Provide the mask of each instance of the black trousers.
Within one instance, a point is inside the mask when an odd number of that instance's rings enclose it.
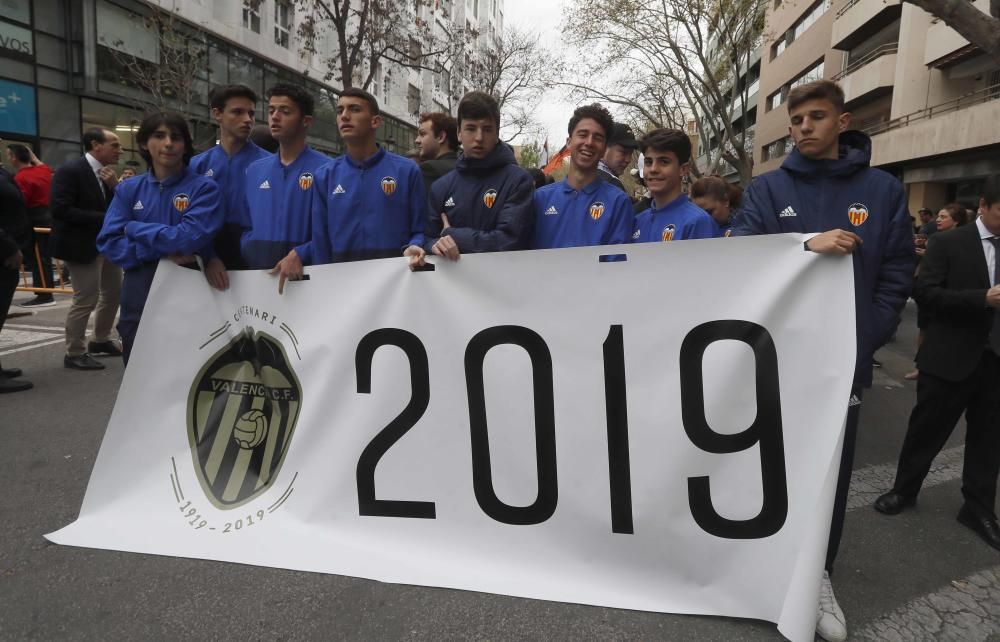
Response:
[[[26,255],[24,260],[31,268],[33,287],[44,287],[51,288],[55,287],[54,283],[53,264],[49,248],[49,240],[50,234],[34,234],[34,238],[37,242],[41,259],[41,265],[32,248],[30,256]],[[33,227],[52,227],[52,219],[47,206],[29,209],[30,220]],[[38,294],[38,296],[45,298],[53,297],[51,293]]]
[[[1000,470],[1000,357],[985,349],[978,365],[969,377],[961,381],[949,381],[921,371],[917,387],[917,401],[911,414],[897,469],[894,491],[909,498],[917,495],[935,457],[947,441],[964,411],[967,427],[962,478],[962,492],[967,507],[979,516],[994,518],[997,477]]]
[[[17,286],[19,281],[19,273],[15,270],[11,270],[0,264],[0,331],[2,331],[6,317],[10,307]]]
[[[834,502],[825,567],[828,572],[832,574],[834,564],[840,545],[845,518],[847,501],[853,469],[853,464],[857,431],[859,422],[863,390],[859,387],[852,390],[845,427],[845,432]]]

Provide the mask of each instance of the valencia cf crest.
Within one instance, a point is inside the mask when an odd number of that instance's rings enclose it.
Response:
[[[382,190],[386,196],[392,196],[397,188],[397,183],[396,179],[390,176],[388,176],[382,179],[381,184]]]
[[[605,210],[605,206],[602,202],[598,202],[591,205],[589,209],[589,213],[591,218],[595,221],[600,219]]]
[[[661,240],[664,242],[672,241],[674,238],[676,228],[674,224],[668,224],[663,230],[661,234]]]
[[[853,203],[849,209],[848,214],[850,222],[856,227],[860,226],[866,221],[869,216],[869,210],[864,204],[858,203]]]
[[[303,190],[308,190],[312,185],[314,180],[314,176],[308,172],[304,172],[299,176],[298,181],[299,187]]]
[[[483,201],[487,208],[492,208],[496,200],[497,196],[497,191],[494,189],[490,189],[483,194]]]
[[[218,509],[230,509],[243,505],[266,491],[277,477],[292,439],[301,404],[301,387],[280,342],[267,334],[248,329],[211,357],[198,374],[190,390],[187,407],[188,436],[195,469],[205,495]]]
[[[173,205],[177,211],[182,213],[186,211],[190,204],[190,197],[186,194],[181,193],[175,196],[172,201]]]

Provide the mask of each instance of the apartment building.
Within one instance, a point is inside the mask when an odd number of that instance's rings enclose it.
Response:
[[[895,0],[837,0],[822,0],[806,8],[789,4],[768,10],[768,27],[780,37],[770,39],[771,49],[762,68],[762,87],[755,174],[775,168],[791,148],[787,136],[787,113],[780,108],[788,89],[807,76],[832,78],[844,88],[853,126],[872,136],[872,164],[898,176],[906,186],[911,213],[924,206],[934,209],[954,200],[970,208],[976,204],[983,179],[1000,171],[1000,69],[980,51],[939,20],[915,6]],[[976,6],[985,11],[989,0],[977,0]],[[823,69],[817,69],[814,62],[822,61]]]
[[[192,46],[202,52],[190,72],[193,78],[191,97],[187,102],[168,96],[169,107],[185,114],[193,126],[196,146],[204,148],[214,143],[215,127],[209,116],[207,97],[211,85],[242,82],[262,95],[266,88],[280,81],[305,85],[318,100],[309,143],[328,154],[340,153],[343,147],[335,122],[335,102],[340,86],[327,80],[327,60],[338,46],[331,33],[321,36],[313,54],[302,48],[298,33],[303,17],[295,0],[150,0],[0,0],[0,148],[13,141],[27,144],[52,166],[79,155],[81,131],[94,125],[117,131],[127,152],[121,160],[139,160],[133,137],[143,113],[138,105],[149,92],[130,80],[122,61],[125,56],[147,70],[164,64],[166,46],[148,20],[155,6],[176,19],[175,28],[191,35]],[[469,87],[458,61],[446,61],[436,70],[386,62],[379,64],[369,88],[383,107],[384,121],[378,135],[381,145],[401,153],[412,147],[418,112],[449,109]],[[473,44],[477,55],[488,55],[502,33],[503,0],[436,0],[407,3],[410,25],[429,25],[438,35],[466,25],[479,33]],[[419,49],[420,43],[414,38],[407,46]],[[264,110],[257,115],[263,123]]]

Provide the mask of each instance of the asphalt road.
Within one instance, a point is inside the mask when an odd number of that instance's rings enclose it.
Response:
[[[106,359],[107,370],[89,373],[66,370],[62,365],[61,329],[67,303],[62,296],[60,306],[10,320],[0,339],[0,362],[23,368],[36,387],[33,391],[0,396],[0,486],[0,639],[104,639],[623,640],[781,640],[771,623],[735,619],[668,615],[546,602],[470,592],[390,584],[351,578],[204,561],[55,546],[41,537],[75,520],[122,376],[120,359]],[[891,482],[916,387],[901,376],[912,367],[915,338],[914,310],[908,307],[896,341],[878,353],[884,365],[864,401],[850,506],[834,584],[854,640],[1000,640],[1000,555],[954,521],[960,503],[961,427],[946,448],[914,510],[892,518],[876,514],[870,504]]]

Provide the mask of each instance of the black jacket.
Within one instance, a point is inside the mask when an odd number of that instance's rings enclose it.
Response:
[[[926,307],[932,314],[916,358],[918,370],[951,381],[959,381],[969,376],[979,363],[990,333],[995,310],[985,305],[986,293],[990,286],[987,265],[977,224],[973,223],[930,236],[915,287],[915,298],[922,308]]]
[[[108,203],[91,167],[85,156],[59,167],[53,177],[50,204],[53,221],[52,235],[50,241],[50,253],[57,258],[79,263],[89,263],[97,257],[96,238],[102,227]]]
[[[455,166],[458,156],[457,152],[451,151],[433,160],[430,160],[420,163],[420,168],[424,179],[425,193],[430,195],[430,188],[435,181],[451,171]]]
[[[0,262],[13,255],[20,249],[27,258],[31,253],[33,235],[22,194],[10,176],[5,171],[0,177]]]

